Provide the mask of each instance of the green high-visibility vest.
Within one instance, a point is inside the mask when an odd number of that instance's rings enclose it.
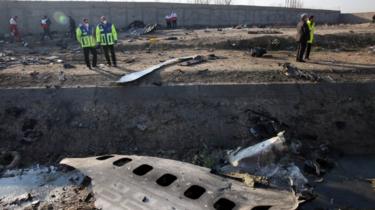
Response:
[[[95,47],[96,45],[94,34],[94,30],[92,26],[89,26],[88,28],[82,25],[80,25],[76,30],[76,35],[77,39],[80,44],[82,48],[91,47]]]
[[[105,24],[100,23],[96,28],[96,41],[102,45],[113,45],[117,40],[117,32],[114,25],[114,24],[109,23]]]
[[[310,40],[309,38],[308,43],[312,44],[314,41],[315,25],[315,23],[309,20],[307,22],[308,27],[310,31]]]

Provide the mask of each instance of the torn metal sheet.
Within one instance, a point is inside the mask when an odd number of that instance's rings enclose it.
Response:
[[[186,57],[176,58],[168,60],[159,64],[155,65],[141,71],[136,72],[125,75],[118,80],[117,83],[125,83],[134,81],[150,73],[163,67],[181,62],[193,59],[197,56],[188,56]]]
[[[271,210],[287,210],[296,209],[299,203],[298,198],[293,192],[253,188],[247,186],[241,182],[212,174],[209,169],[182,162],[167,159],[139,156],[109,155],[104,156],[85,158],[70,158],[62,160],[61,164],[72,166],[92,178],[92,185],[96,200],[95,204],[97,208],[114,210],[127,209],[132,210],[155,209],[159,210],[184,209],[189,210],[218,209],[223,210],[240,209],[244,209],[248,210],[257,207],[264,207]]]
[[[285,144],[284,132],[280,132],[277,136],[264,141],[257,144],[241,150],[232,151],[229,155],[229,162],[234,166],[239,166],[242,162],[246,162],[245,165],[259,166],[260,164],[264,165],[274,162],[276,157],[276,153],[285,151],[287,148]]]

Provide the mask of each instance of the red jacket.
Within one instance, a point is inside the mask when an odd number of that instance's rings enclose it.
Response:
[[[50,20],[48,18],[46,19],[42,19],[41,22],[41,27],[44,29],[48,29],[50,24]]]

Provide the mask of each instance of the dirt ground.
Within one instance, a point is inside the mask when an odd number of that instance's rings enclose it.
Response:
[[[152,34],[143,36],[131,37],[125,33],[120,34],[121,39],[116,47],[119,68],[105,66],[104,56],[99,50],[99,66],[91,71],[83,63],[83,54],[74,40],[66,40],[68,48],[64,49],[58,46],[62,42],[61,35],[56,35],[56,40],[39,43],[37,35],[24,37],[30,46],[25,47],[20,43],[13,44],[5,42],[0,45],[0,87],[6,88],[15,87],[73,87],[96,86],[110,86],[123,75],[141,70],[172,58],[194,55],[214,55],[218,58],[198,65],[190,66],[173,65],[158,71],[137,82],[137,85],[162,85],[187,84],[256,83],[279,82],[304,82],[286,76],[281,72],[283,69],[282,64],[288,62],[299,69],[317,73],[324,81],[333,82],[361,82],[372,81],[375,77],[372,70],[375,66],[375,48],[371,47],[375,44],[375,25],[364,24],[360,25],[322,26],[317,28],[318,34],[317,43],[312,53],[311,58],[307,63],[295,63],[294,28],[243,28],[239,29],[225,28],[220,31],[216,29],[209,29],[189,30],[185,29],[171,30],[160,30]],[[261,58],[251,57],[249,49],[253,47],[265,45],[269,52]],[[66,63],[74,65],[75,68],[67,69],[63,67]],[[330,46],[323,43],[338,43]]]
[[[99,51],[98,67],[91,70],[84,65],[82,52],[75,40],[66,39],[64,34],[55,34],[55,40],[40,43],[38,35],[29,35],[24,38],[28,46],[18,43],[10,43],[5,40],[0,40],[0,89],[35,88],[73,88],[98,86],[102,87],[119,85],[115,83],[121,76],[141,70],[173,58],[195,55],[210,56],[214,55],[215,59],[191,66],[172,65],[157,71],[131,84],[138,86],[163,86],[199,84],[205,85],[214,84],[287,83],[329,82],[334,83],[348,82],[353,83],[373,82],[375,78],[375,25],[371,24],[352,25],[318,26],[316,43],[310,59],[305,63],[295,63],[295,28],[227,28],[160,30],[148,35],[140,36],[130,36],[122,31],[116,48],[118,67],[105,66],[104,55]],[[318,200],[302,205],[301,209],[321,209],[326,207],[330,209],[352,209],[357,201],[365,209],[373,203],[373,189],[366,179],[375,177],[373,170],[368,170],[368,174],[353,174],[350,169],[361,163],[360,173],[365,173],[369,165],[375,162],[374,157],[359,159],[338,159],[336,168],[323,180],[314,181],[316,176],[309,177],[320,196]],[[76,185],[59,190],[59,199],[43,201],[36,206],[26,206],[25,209],[94,209],[94,198],[87,199],[92,190]],[[180,160],[212,168],[220,160],[225,150],[218,150],[212,151],[193,151],[185,154],[186,158],[179,158]],[[294,68],[321,77],[319,81],[286,76],[284,69],[286,62]],[[261,58],[251,57],[250,47],[266,47],[268,53]],[[9,208],[9,202],[0,197],[0,208]],[[174,154],[160,153],[161,157],[177,159]],[[64,68],[65,64],[72,64],[74,68]],[[365,191],[359,196],[355,191]],[[66,41],[67,49],[61,46]],[[0,180],[7,177],[0,176]],[[352,188],[346,186],[357,186]]]

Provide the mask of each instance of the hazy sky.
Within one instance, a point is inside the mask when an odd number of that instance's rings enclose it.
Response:
[[[305,8],[328,9],[340,10],[343,12],[375,12],[375,0],[303,0],[304,6]],[[275,6],[283,6],[285,1],[286,0],[232,0],[233,4],[250,5]],[[194,2],[194,0],[129,0],[127,1],[158,2],[180,2],[178,3]],[[123,0],[107,0],[110,1],[125,1]],[[215,0],[210,1],[215,2]],[[104,1],[106,0],[101,0]]]
[[[375,12],[375,0],[304,0],[304,7],[311,8],[321,8],[330,9],[341,10],[344,12]],[[282,5],[286,1],[284,0],[249,0],[249,1],[257,5]],[[246,0],[235,0],[233,1],[242,2],[246,2]]]

